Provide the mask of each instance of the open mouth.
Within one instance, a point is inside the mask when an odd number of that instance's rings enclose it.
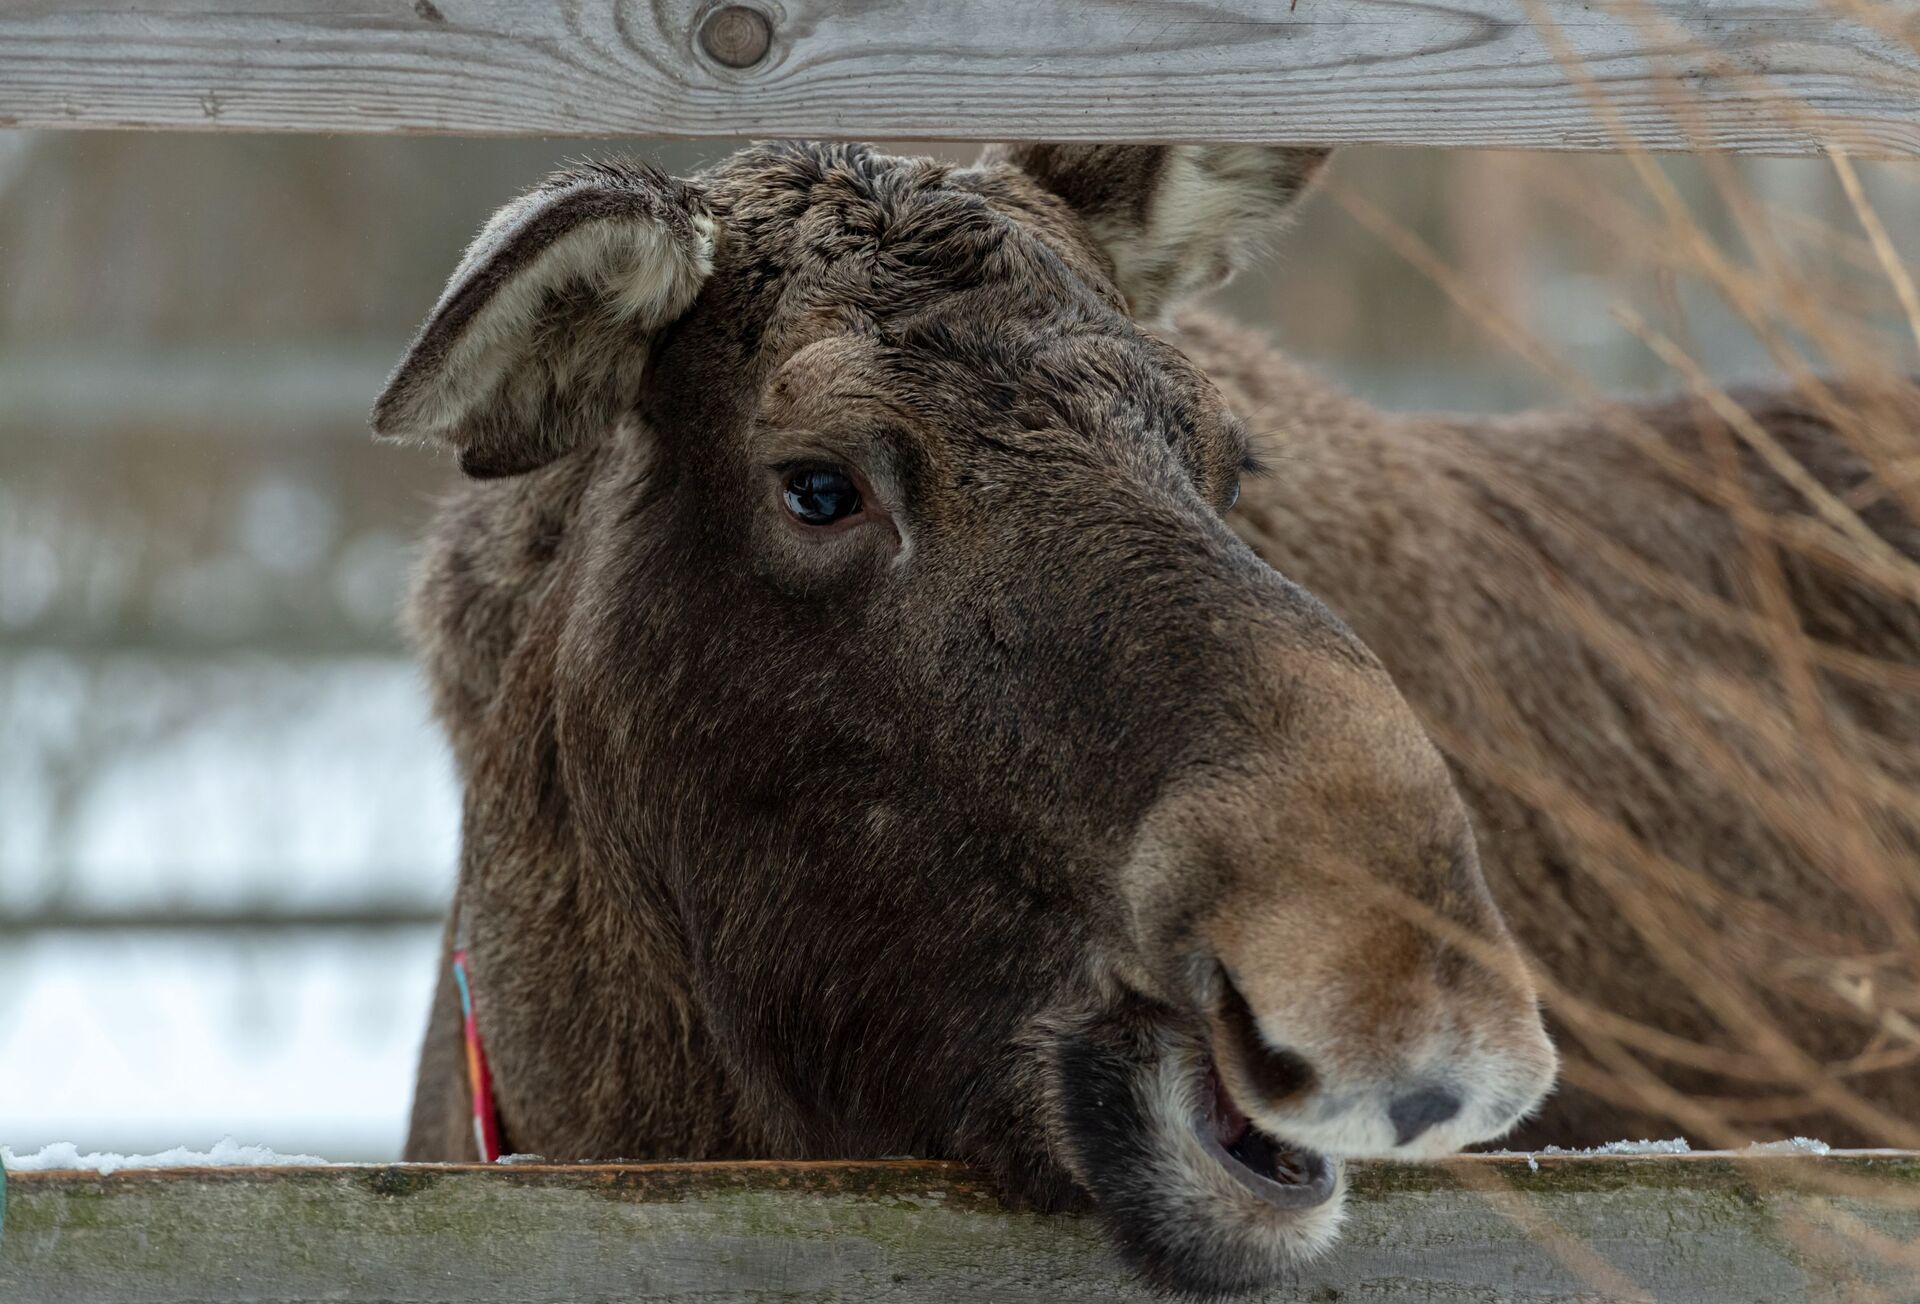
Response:
[[[1233,1102],[1211,1060],[1207,1060],[1200,1095],[1200,1111],[1194,1127],[1201,1142],[1235,1180],[1274,1207],[1290,1210],[1309,1209],[1329,1201],[1337,1186],[1335,1165],[1313,1150],[1263,1134]]]

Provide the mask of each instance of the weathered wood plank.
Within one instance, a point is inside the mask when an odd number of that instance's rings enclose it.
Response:
[[[1091,1219],[1006,1212],[978,1179],[956,1165],[906,1163],[213,1169],[87,1174],[17,1174],[10,1178],[0,1258],[0,1299],[16,1304],[271,1300],[552,1301],[729,1299],[1082,1301],[1150,1298],[1112,1260]],[[1886,1299],[1913,1298],[1920,1236],[1920,1155],[1863,1151],[1819,1159],[1700,1156],[1644,1158],[1478,1158],[1444,1166],[1356,1165],[1347,1231],[1335,1252],[1270,1299],[1495,1300],[1804,1300],[1877,1285]]]
[[[944,139],[1190,139],[1609,149],[1619,140],[1556,56],[1570,49],[1624,123],[1648,146],[1803,153],[1831,140],[1862,154],[1920,155],[1920,70],[1911,10],[1865,0],[1444,0],[1271,0],[967,0],[967,4],[878,4],[865,0],[749,0],[772,25],[765,57],[738,70],[705,53],[698,32],[717,0],[226,0],[219,4],[174,0],[13,0],[0,6],[0,125],[508,135],[803,136]],[[1697,133],[1673,113],[1675,92],[1699,117]]]

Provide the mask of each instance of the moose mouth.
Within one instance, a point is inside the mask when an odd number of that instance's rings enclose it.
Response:
[[[1337,1235],[1345,1185],[1339,1161],[1257,1128],[1222,1083],[1203,1027],[1183,1025],[1144,1001],[1070,1027],[1049,1046],[1060,1150],[1072,1165],[1074,1179],[1095,1201],[1122,1258],[1151,1283],[1180,1294],[1214,1296],[1272,1286],[1288,1269],[1321,1253]]]
[[[1201,1143],[1234,1180],[1274,1208],[1293,1210],[1315,1208],[1331,1199],[1338,1185],[1336,1167],[1327,1158],[1306,1147],[1271,1137],[1255,1127],[1248,1115],[1235,1105],[1210,1058],[1205,1066],[1195,1130]]]

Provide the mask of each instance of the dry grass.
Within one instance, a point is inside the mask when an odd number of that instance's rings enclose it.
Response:
[[[1558,621],[1640,693],[1680,755],[1794,866],[1784,875],[1822,897],[1818,908],[1673,855],[1569,777],[1463,634],[1442,630],[1481,722],[1471,737],[1435,731],[1459,767],[1538,810],[1575,854],[1572,868],[1600,889],[1653,967],[1640,981],[1689,993],[1704,1017],[1705,1035],[1682,1035],[1594,1000],[1579,975],[1541,971],[1541,986],[1564,1029],[1565,1083],[1630,1110],[1671,1120],[1697,1144],[1736,1149],[1811,1116],[1840,1120],[1868,1144],[1920,1148],[1920,1118],[1899,1116],[1873,1087],[1891,1073],[1920,1074],[1920,653],[1910,634],[1920,605],[1920,558],[1883,528],[1889,507],[1920,521],[1920,292],[1873,197],[1920,179],[1830,153],[1831,190],[1851,229],[1757,194],[1749,167],[1708,152],[1709,195],[1687,197],[1561,47],[1563,64],[1616,135],[1620,159],[1507,158],[1498,171],[1533,216],[1620,267],[1615,319],[1668,370],[1673,390],[1692,397],[1700,438],[1684,448],[1606,394],[1484,285],[1335,176],[1330,197],[1385,247],[1429,277],[1488,342],[1520,358],[1689,491],[1726,511],[1738,542],[1725,586],[1708,587],[1549,503],[1498,464],[1472,470],[1615,580],[1683,613],[1743,652],[1738,667],[1649,639],[1577,578],[1541,576],[1536,540],[1493,539],[1530,578],[1506,597],[1551,606]],[[1842,487],[1805,464],[1714,379],[1692,340],[1692,306],[1706,298],[1737,319],[1804,403],[1858,457],[1865,479]],[[1866,593],[1910,633],[1890,644],[1809,631],[1793,580],[1811,573]],[[1793,1233],[1818,1261],[1908,1267],[1920,1262],[1920,1245],[1892,1241],[1839,1211]],[[1605,1294],[1631,1293],[1607,1264],[1554,1229],[1532,1227]],[[1912,1193],[1835,1180],[1813,1164],[1791,1174],[1795,1182],[1839,1196],[1911,1203]],[[1881,5],[1830,0],[1831,13],[1910,42],[1912,32]],[[1666,107],[1704,148],[1712,137],[1677,76]],[[1678,31],[1665,30],[1676,59],[1747,77]],[[1602,8],[1662,31],[1660,16],[1637,0],[1603,0]],[[1824,127],[1808,107],[1777,99],[1778,111],[1814,136]],[[1753,1161],[1756,1183],[1783,1179],[1782,1161]],[[1551,15],[1531,4],[1534,18],[1555,42]]]

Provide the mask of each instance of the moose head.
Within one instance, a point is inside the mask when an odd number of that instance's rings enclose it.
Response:
[[[463,880],[505,1119],[516,1146],[552,1155],[945,1156],[988,1168],[1011,1198],[1051,1208],[1090,1196],[1128,1259],[1159,1284],[1204,1292],[1256,1287],[1334,1235],[1344,1155],[1439,1156],[1504,1132],[1542,1099],[1555,1065],[1524,968],[1484,885],[1468,821],[1446,767],[1377,660],[1326,607],[1255,557],[1223,521],[1258,462],[1248,428],[1154,324],[1241,264],[1314,177],[1321,151],[1240,147],[997,147],[968,169],[838,144],[749,147],[689,181],[618,163],[566,170],[497,214],[473,245],[377,404],[378,431],[449,447],[474,482],[442,518],[414,614],[468,788]],[[650,1036],[662,1047],[650,1068],[576,1045]]]

